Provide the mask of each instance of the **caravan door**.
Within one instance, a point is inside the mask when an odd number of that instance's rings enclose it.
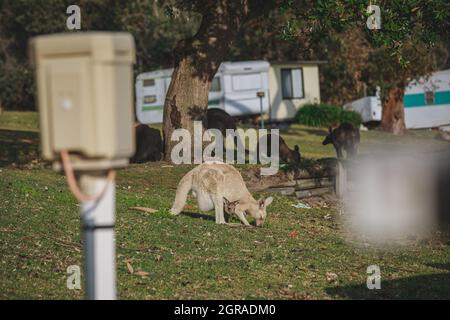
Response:
[[[266,95],[262,98],[263,108],[262,112],[267,112],[269,103],[268,94],[268,72],[259,72],[257,73],[245,73],[241,74],[237,73],[224,75],[225,93],[225,111],[234,116],[257,114],[261,113],[260,98],[256,96],[258,91],[263,91]]]

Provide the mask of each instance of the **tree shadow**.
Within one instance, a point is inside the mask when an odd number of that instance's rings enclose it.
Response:
[[[0,167],[4,167],[12,164],[21,165],[31,162],[33,160],[39,159],[39,134],[36,132],[0,129]]]
[[[381,277],[381,289],[377,289],[369,290],[366,284],[353,285],[330,287],[325,289],[328,294],[338,298],[351,299],[450,299],[450,273],[440,273],[438,274],[424,275],[392,280],[384,280]],[[448,264],[443,264],[445,268],[449,268]]]
[[[450,272],[450,262],[446,262],[448,263],[430,263],[426,265],[434,268],[445,270],[449,270]],[[450,287],[450,282],[449,285]]]

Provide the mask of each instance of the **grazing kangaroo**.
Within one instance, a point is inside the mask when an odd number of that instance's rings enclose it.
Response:
[[[130,160],[130,162],[135,163],[141,163],[149,161],[160,161],[163,150],[163,145],[160,131],[143,124],[140,124],[135,127],[136,147],[134,156]]]
[[[293,162],[295,163],[299,163],[301,158],[301,157],[298,145],[295,145],[294,150],[290,149],[284,140],[281,136],[278,136],[279,140],[279,159],[284,162],[287,163]],[[267,134],[267,156],[270,157],[271,155],[271,139],[272,134]],[[260,142],[258,140],[258,156],[259,158],[259,146]]]
[[[360,142],[360,136],[359,129],[355,128],[350,124],[344,123],[337,128],[333,130],[330,126],[329,130],[329,134],[325,138],[322,144],[325,145],[332,143],[339,159],[343,158],[342,149],[346,150],[347,158],[353,157],[357,152],[358,146]]]
[[[195,197],[197,197],[198,205],[201,211],[207,211],[215,209],[215,223],[222,224],[226,223],[224,215],[224,198],[229,199],[232,203],[238,201],[234,207],[228,212],[238,215],[237,216],[244,225],[250,226],[245,216],[247,213],[254,218],[256,222],[256,226],[262,226],[267,216],[266,207],[271,204],[273,198],[271,197],[265,199],[255,200],[248,190],[244,182],[240,173],[232,166],[224,163],[216,162],[212,163],[204,163],[189,171],[181,180],[178,185],[174,202],[170,212],[175,215],[180,213],[185,205],[188,193],[192,190]],[[229,210],[226,206],[225,210]]]
[[[203,126],[207,129],[218,129],[221,133],[224,139],[226,137],[226,130],[231,129],[236,130],[237,128],[235,119],[226,112],[225,110],[217,108],[211,108],[206,110],[206,116],[203,120]],[[234,137],[234,143],[235,147],[237,146],[238,138]],[[224,144],[224,153],[226,149],[226,147]],[[246,149],[245,152],[249,152]]]
[[[207,129],[219,129],[222,134],[225,138],[226,129],[231,129],[236,130],[236,124],[234,118],[230,116],[227,112],[221,109],[217,108],[211,108],[206,110],[206,121],[203,122],[203,126]]]

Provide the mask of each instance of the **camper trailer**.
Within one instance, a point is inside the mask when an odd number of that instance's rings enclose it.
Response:
[[[228,62],[222,63],[218,71],[212,81],[208,99],[209,99],[208,108],[219,108],[224,110],[232,116],[243,116],[256,114],[260,114],[262,102],[262,112],[267,112],[269,104],[268,95],[268,77],[269,63],[262,61],[249,61],[245,62]],[[163,111],[165,96],[169,86],[173,69],[167,69],[165,70],[156,71],[140,74],[136,80],[136,110],[138,121],[145,124],[160,123],[163,121]],[[261,102],[256,92],[265,92]]]
[[[349,110],[357,112],[361,115],[362,123],[375,123],[381,121],[382,113],[382,108],[380,99],[375,96],[369,96],[362,98],[358,99],[350,103],[344,105],[343,110]]]
[[[437,127],[450,124],[450,70],[444,70],[433,73],[430,77],[423,77],[417,80],[410,82],[406,88],[404,98],[405,124],[408,129],[425,128]]]
[[[284,121],[294,117],[298,108],[308,102],[320,102],[318,62],[295,62],[279,64],[270,64],[265,61],[244,61],[240,62],[226,62],[222,63],[211,84],[208,108],[219,108],[236,117],[248,117],[259,116],[262,110],[265,120],[278,121]],[[139,122],[144,124],[161,123],[163,119],[163,110],[166,93],[170,83],[173,69],[167,69],[139,74],[136,79],[135,87],[136,93],[136,115]],[[257,92],[265,92],[263,97],[258,96]]]
[[[361,115],[362,122],[366,124],[371,124],[380,122],[382,119],[382,105],[380,95],[380,87],[377,87],[375,96],[369,96],[361,98],[346,104],[343,107],[344,110],[349,110],[357,112]]]

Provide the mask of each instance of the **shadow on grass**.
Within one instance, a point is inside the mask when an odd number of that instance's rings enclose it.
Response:
[[[39,158],[39,135],[37,132],[10,130],[0,129],[0,167],[2,167],[14,164],[20,165],[28,163],[31,161]]]
[[[188,212],[187,212],[184,211],[179,214],[182,215],[187,216],[193,218],[206,220],[215,222],[215,216],[208,215],[200,213]],[[224,213],[225,220],[228,224],[229,222],[231,225],[233,220],[237,220],[238,222],[237,218],[234,219],[233,217],[226,213]],[[243,227],[246,227],[243,225],[240,225],[240,223],[240,222],[235,225],[239,225]],[[251,224],[254,225],[254,224],[255,223]]]
[[[365,284],[357,285],[339,286],[326,288],[326,292],[334,297],[348,299],[450,299],[450,273],[438,273],[440,274],[425,275],[392,280],[384,280],[381,277],[381,289],[369,290]],[[448,264],[442,264],[448,269]]]
[[[324,136],[328,135],[328,133],[327,129],[317,128],[313,128],[303,127],[297,128],[291,127],[287,130],[282,130],[284,131],[279,130],[283,133],[294,134],[305,133],[308,135],[313,135],[320,136],[324,137]]]
[[[426,264],[429,266],[435,268],[445,270],[449,270],[450,272],[450,262],[448,263],[434,263]],[[449,285],[450,287],[450,283],[449,281]]]
[[[180,214],[181,215],[187,216],[193,218],[202,219],[206,220],[215,221],[215,217],[208,215],[199,213],[191,212],[182,211]]]

